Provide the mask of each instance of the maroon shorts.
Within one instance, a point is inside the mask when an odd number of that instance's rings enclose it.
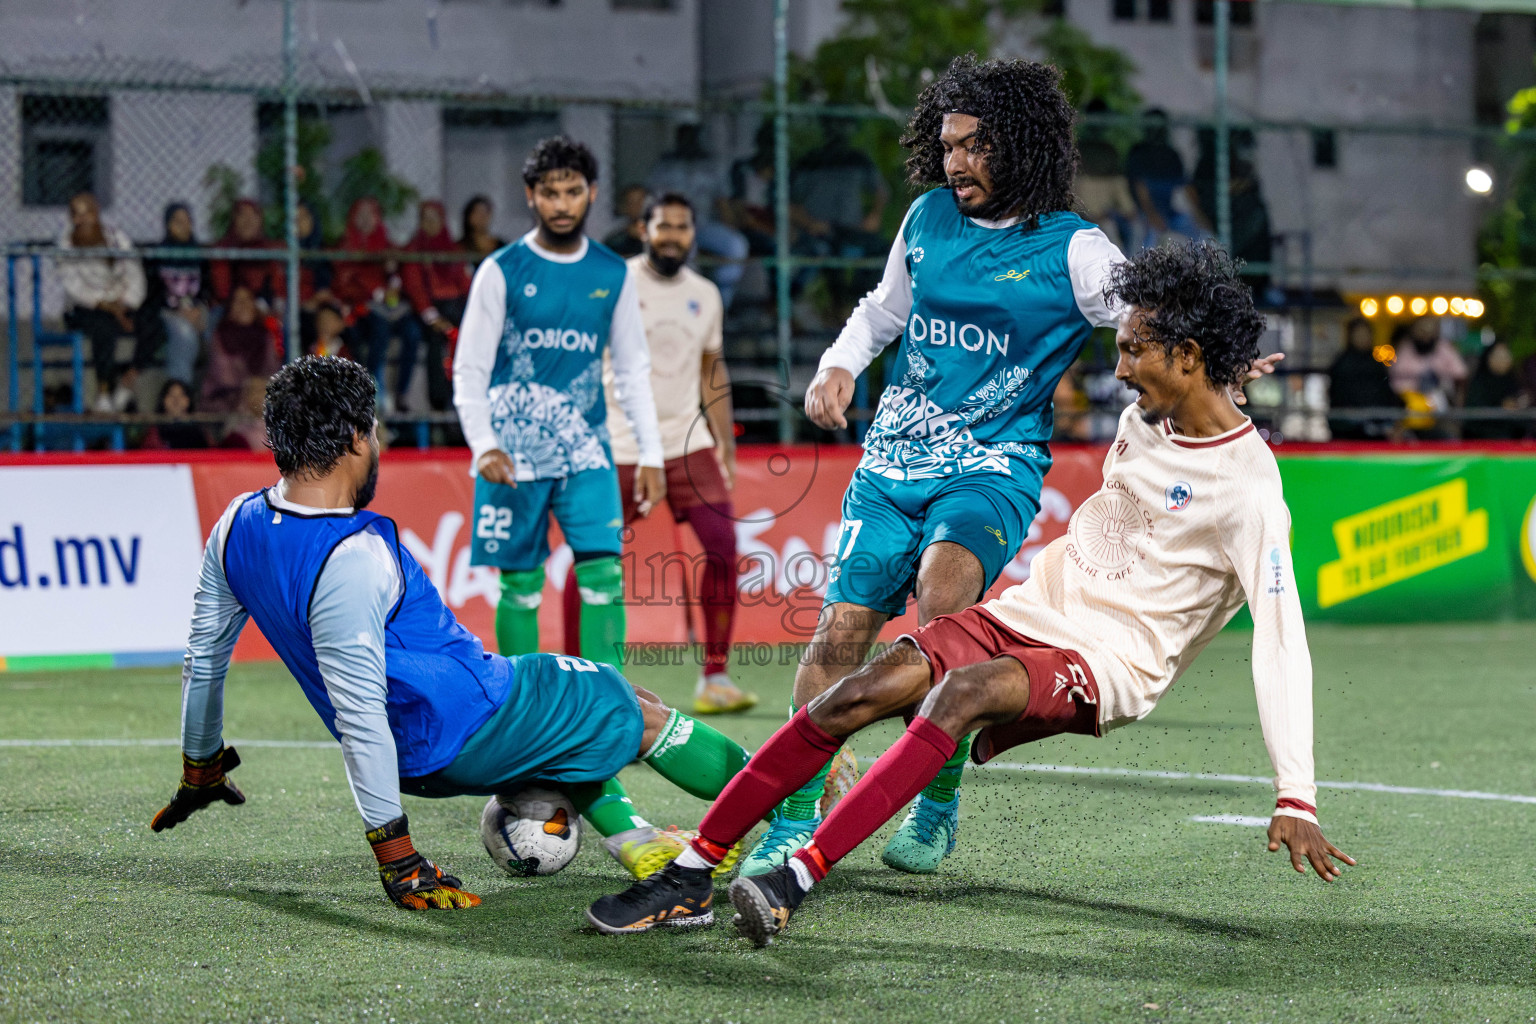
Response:
[[[979,730],[972,745],[972,759],[980,765],[1011,747],[1063,733],[1098,735],[1098,688],[1091,669],[1078,652],[1055,647],[1021,635],[976,605],[956,614],[940,616],[908,635],[930,664],[935,685],[950,670],[1009,656],[1024,666],[1030,680],[1027,706],[1015,721]]]
[[[664,470],[667,487],[667,501],[676,522],[683,522],[688,509],[701,505],[709,506],[727,516],[732,514],[731,498],[715,457],[715,449],[710,447],[664,462]],[[617,465],[624,520],[626,524],[638,517],[637,504],[634,499],[634,484],[637,466]]]

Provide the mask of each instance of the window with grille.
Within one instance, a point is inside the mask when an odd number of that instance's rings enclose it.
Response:
[[[107,97],[38,95],[21,96],[23,184],[23,205],[30,207],[64,207],[72,196],[86,190],[94,193],[102,206],[110,206],[110,105]]]

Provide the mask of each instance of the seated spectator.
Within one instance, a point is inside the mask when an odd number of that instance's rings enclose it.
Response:
[[[305,312],[313,313],[320,305],[336,301],[331,289],[333,274],[332,264],[328,260],[302,259],[300,266],[300,304]],[[301,200],[296,207],[296,232],[301,250],[307,253],[323,252],[325,246],[322,229],[309,205]]]
[[[89,343],[98,394],[91,410],[107,414],[130,411],[134,403],[133,390],[141,363],[157,348],[161,337],[159,323],[152,310],[141,316],[146,296],[146,281],[142,265],[136,257],[108,257],[60,258],[56,266],[65,299],[65,328],[82,333]],[[88,192],[75,195],[69,202],[70,221],[56,243],[63,253],[91,249],[133,250],[132,243],[122,231],[103,225],[97,200]],[[117,340],[125,334],[135,337],[135,356],[128,368],[120,368],[116,358]]]
[[[1251,129],[1235,129],[1230,133],[1228,190],[1230,211],[1231,252],[1249,264],[1267,264],[1271,260],[1273,242],[1269,215],[1256,165],[1256,137]],[[1214,129],[1202,128],[1198,134],[1200,157],[1194,173],[1194,187],[1199,199],[1199,208],[1208,224],[1216,221],[1216,140]],[[1242,276],[1261,300],[1271,284],[1268,273],[1247,273]]]
[[[476,195],[468,201],[462,211],[462,230],[459,242],[460,247],[474,254],[478,262],[506,244],[505,240],[493,234],[491,228],[494,218],[494,208],[490,199],[482,195]]]
[[[345,318],[340,309],[333,304],[325,304],[318,307],[314,314],[315,336],[306,349],[309,355],[336,357],[350,359],[354,359],[349,343]]]
[[[283,266],[279,260],[214,260],[210,265],[213,301],[220,307],[227,306],[236,285],[242,285],[249,289],[257,301],[265,307],[282,299],[286,288]],[[229,228],[217,244],[221,248],[266,250],[282,248],[282,243],[268,237],[265,232],[263,212],[259,204],[252,199],[239,199],[231,211]]]
[[[823,123],[824,142],[797,162],[790,183],[791,221],[822,254],[838,258],[860,258],[884,254],[889,247],[880,230],[890,191],[871,157],[851,144],[852,123],[843,118],[828,118]],[[828,275],[838,318],[879,281],[879,271],[862,270],[851,273],[834,271]]]
[[[1329,407],[1334,410],[1402,407],[1403,401],[1390,386],[1387,367],[1375,358],[1373,329],[1369,321],[1362,317],[1355,317],[1344,326],[1345,344],[1329,369]],[[1334,440],[1382,440],[1391,437],[1397,430],[1397,420],[1359,420],[1331,417],[1328,424]]]
[[[1393,391],[1401,396],[1410,409],[1429,413],[1440,412],[1463,404],[1468,373],[1464,360],[1454,345],[1441,335],[1439,317],[1423,316],[1412,322],[1407,329],[1401,343],[1395,346],[1395,361],[1388,372]],[[1431,415],[1409,419],[1408,424],[1414,435],[1422,439],[1444,439],[1452,436],[1451,432]]]
[[[1133,239],[1132,231],[1137,208],[1124,172],[1119,152],[1098,127],[1084,126],[1079,144],[1080,168],[1073,190],[1084,208],[1084,218],[1097,225],[1122,251],[1131,252]],[[1103,113],[1108,109],[1102,100],[1094,100],[1087,109],[1087,113]]]
[[[350,252],[381,253],[377,259],[336,261],[332,287],[336,296],[350,312],[359,359],[375,377],[386,408],[406,410],[405,400],[421,343],[421,327],[404,296],[398,262],[381,255],[392,249],[378,199],[366,196],[352,203],[340,248]],[[389,401],[385,376],[390,342],[396,336],[402,341],[393,403]]]
[[[1125,173],[1145,226],[1140,246],[1156,246],[1170,232],[1194,239],[1209,237],[1213,231],[1201,212],[1197,193],[1190,183],[1180,153],[1168,142],[1168,118],[1166,112],[1154,108],[1144,113],[1144,137],[1130,149],[1125,162]]]
[[[142,446],[146,449],[161,450],[202,449],[210,447],[208,433],[202,424],[190,422],[173,422],[152,425],[146,433]],[[190,388],[183,380],[173,378],[167,380],[162,387],[155,409],[157,415],[181,418],[195,411]]]
[[[266,434],[263,416],[264,402],[268,381],[267,377],[250,377],[242,384],[234,416],[227,422],[219,447],[229,449],[267,453]]]
[[[1466,388],[1466,409],[1499,409],[1514,411],[1529,407],[1530,400],[1523,390],[1510,347],[1504,341],[1497,341],[1483,350],[1479,363]],[[1523,438],[1526,433],[1525,424],[1511,421],[1470,419],[1463,422],[1462,436],[1467,439],[1484,440],[1509,440]]]
[[[403,265],[401,273],[404,290],[414,314],[425,327],[427,350],[426,368],[428,400],[433,411],[445,411],[452,401],[451,369],[446,369],[464,312],[471,281],[471,273],[447,227],[445,208],[441,202],[430,200],[419,204],[418,228],[406,247],[406,251],[450,257],[430,262],[408,262]]]
[[[647,186],[652,193],[675,192],[688,196],[696,211],[696,245],[699,251],[723,259],[709,274],[719,288],[724,308],[728,311],[745,269],[741,262],[750,254],[747,239],[739,232],[721,220],[725,206],[725,182],[712,155],[703,148],[699,124],[682,122],[676,128],[674,149],[662,157],[648,177]]]
[[[232,292],[227,310],[215,329],[201,391],[201,406],[207,412],[231,412],[239,408],[247,381],[253,378],[266,379],[280,367],[279,344],[262,315],[252,289],[242,284],[236,284]]]
[[[208,323],[209,271],[206,261],[195,255],[156,258],[147,263],[148,293],[146,307],[157,312],[163,326],[167,350],[166,373],[172,382],[189,382],[193,380]],[[159,244],[163,247],[198,248],[191,211],[187,203],[173,202],[166,207],[164,213],[164,235]]]
[[[730,169],[730,198],[725,201],[722,220],[748,238],[750,255],[769,256],[776,252],[775,214],[773,209],[775,164],[774,149],[774,127],[772,121],[765,121],[757,132],[754,153],[734,162]]]
[[[645,186],[632,184],[624,188],[620,194],[616,212],[620,218],[620,224],[602,239],[603,244],[626,258],[638,255],[643,251],[644,227],[642,216],[648,196]]]

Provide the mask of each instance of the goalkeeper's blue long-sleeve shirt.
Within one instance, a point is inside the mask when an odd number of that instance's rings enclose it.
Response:
[[[399,569],[384,538],[371,527],[343,540],[329,558],[317,581],[308,617],[325,689],[334,706],[348,780],[361,815],[371,829],[402,815],[397,751],[386,713],[385,620],[404,587]],[[182,748],[190,757],[209,757],[222,748],[223,685],[234,646],[249,616],[228,586],[223,563],[225,542],[238,499],[218,522],[205,547],[183,673]],[[352,511],[348,509],[315,509],[285,501],[280,484],[268,498],[274,507],[308,515]]]

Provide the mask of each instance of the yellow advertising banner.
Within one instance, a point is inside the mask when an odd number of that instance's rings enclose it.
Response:
[[[1487,509],[1468,510],[1468,486],[1465,478],[1457,478],[1335,521],[1331,529],[1341,557],[1320,566],[1318,573],[1318,603],[1320,608],[1329,608],[1483,551],[1488,547],[1489,526]]]

